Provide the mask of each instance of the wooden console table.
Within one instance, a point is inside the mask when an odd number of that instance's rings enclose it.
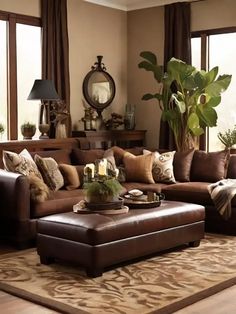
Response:
[[[102,130],[100,131],[72,131],[72,136],[75,137],[80,138],[80,144],[82,149],[84,145],[85,146],[91,146],[88,148],[108,148],[115,145],[119,146],[123,148],[129,148],[137,146],[145,146],[145,138],[146,130]]]

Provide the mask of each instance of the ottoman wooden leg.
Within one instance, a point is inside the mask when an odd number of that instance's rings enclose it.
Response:
[[[192,247],[198,247],[200,244],[200,240],[196,240],[196,241],[189,242],[189,246]]]
[[[53,263],[54,262],[54,258],[45,256],[40,256],[40,263],[43,264],[47,265]]]
[[[93,277],[93,278],[102,276],[103,272],[103,269],[95,268],[86,268],[86,273],[88,277]]]

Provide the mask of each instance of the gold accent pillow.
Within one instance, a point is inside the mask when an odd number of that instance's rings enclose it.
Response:
[[[72,165],[66,164],[59,164],[59,169],[61,172],[64,179],[64,185],[67,190],[73,190],[79,188],[80,184],[80,181],[78,173],[76,167]]]
[[[154,157],[155,156],[151,153],[144,155],[136,156],[128,152],[127,151],[124,155],[123,160],[125,171],[126,181],[138,182],[149,183],[155,183],[153,179],[152,173],[152,169]]]
[[[39,179],[43,180],[43,179],[37,167],[37,166],[27,149],[22,150],[19,154],[14,152],[8,151],[3,151],[3,163],[5,167],[6,170],[9,171],[18,173],[22,174],[26,176],[34,175],[38,177]]]
[[[36,154],[34,157],[37,166],[40,171],[44,181],[49,188],[50,189],[54,191],[56,191],[60,189],[64,184],[64,180],[62,175],[59,169],[57,162],[52,158],[51,157],[43,158]]]
[[[166,152],[161,154],[158,152],[153,152],[154,158],[152,172],[153,178],[155,182],[170,183],[175,183],[176,181],[174,176],[173,167],[173,163],[175,152],[176,151],[172,151],[170,152]],[[143,149],[143,154],[146,155],[152,153],[148,150]]]

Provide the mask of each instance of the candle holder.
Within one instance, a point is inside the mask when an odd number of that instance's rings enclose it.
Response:
[[[86,195],[86,201],[88,204],[93,203],[93,205],[97,203],[120,202],[119,197],[121,190],[122,192],[122,187],[117,178],[118,172],[107,168],[107,162],[106,158],[101,160],[97,160],[95,164],[89,164],[85,165],[84,172],[84,187]]]

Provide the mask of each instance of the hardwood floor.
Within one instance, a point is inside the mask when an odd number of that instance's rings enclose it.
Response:
[[[198,314],[202,313],[211,314],[236,314],[236,285],[232,287],[224,290],[214,295],[189,306],[172,314]],[[60,312],[54,311],[41,306],[22,299],[11,295],[4,292],[0,291],[0,300],[1,308],[0,313],[9,314],[17,314],[15,313],[24,314],[55,314]],[[8,253],[16,251],[11,247],[0,245],[0,255]]]

